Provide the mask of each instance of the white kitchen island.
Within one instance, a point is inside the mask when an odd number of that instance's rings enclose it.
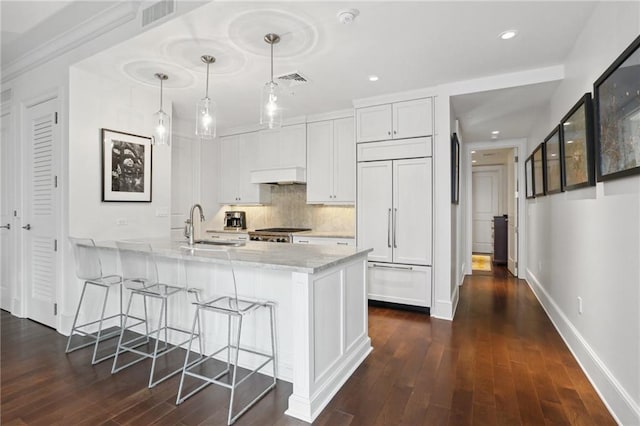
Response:
[[[260,242],[248,242],[242,246],[228,248],[232,256],[240,296],[276,301],[276,320],[278,361],[277,370],[278,378],[293,383],[293,389],[286,414],[311,423],[366,357],[372,349],[368,331],[367,308],[367,254],[371,249],[362,250],[355,247],[301,245]],[[224,272],[218,246],[197,244],[191,250],[185,242],[149,240],[159,262],[160,276],[172,274],[174,281],[179,274],[176,265],[185,264],[189,273],[189,285],[200,288],[204,298],[217,294],[229,293],[229,279]],[[261,350],[270,350],[267,312],[249,319],[242,341],[242,345]],[[226,344],[226,322],[222,316],[206,315],[203,329],[208,349]],[[172,313],[170,319],[190,327],[192,311],[186,308],[179,312]],[[112,252],[115,242],[97,242],[98,246]],[[253,358],[241,356],[240,364],[249,367],[254,363]]]

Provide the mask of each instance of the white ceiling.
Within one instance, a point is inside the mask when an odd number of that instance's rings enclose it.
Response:
[[[432,86],[443,83],[561,64],[571,48],[596,3],[579,1],[449,2],[272,2],[216,1],[205,5],[184,16],[169,21],[117,46],[97,54],[78,65],[84,69],[126,82],[157,87],[154,72],[167,72],[166,94],[174,100],[174,114],[188,120],[194,112],[196,101],[205,94],[205,66],[200,62],[199,55],[211,54],[218,59],[211,69],[211,95],[218,103],[218,124],[223,128],[258,122],[259,89],[269,78],[269,47],[262,39],[267,32],[279,33],[283,39],[274,49],[276,75],[298,71],[309,79],[309,84],[290,89],[287,97],[285,117],[350,108],[354,99]],[[547,102],[556,85],[544,84],[535,87],[519,88],[455,97],[452,103],[465,131],[465,140],[490,140],[489,130],[501,129],[500,137],[527,137],[535,115]],[[338,21],[337,12],[353,7],[361,11],[354,23],[346,26]],[[509,41],[499,40],[498,34],[513,27],[520,35]],[[366,77],[377,74],[380,80],[372,84]],[[68,6],[66,16],[73,16]]]

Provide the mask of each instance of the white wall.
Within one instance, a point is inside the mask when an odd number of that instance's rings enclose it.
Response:
[[[528,202],[528,259],[527,279],[567,343],[613,413],[622,424],[640,424],[640,175],[597,184],[593,187],[539,198]],[[551,100],[548,116],[542,117],[529,140],[529,153],[584,93],[592,90],[592,84],[611,63],[640,33],[640,2],[612,3],[602,2],[597,6],[566,61],[566,76]],[[583,314],[578,313],[578,296],[583,299]]]
[[[148,88],[125,86],[87,72],[77,67],[71,67],[69,75],[69,185],[69,235],[77,237],[91,237],[95,239],[122,239],[144,237],[168,237],[170,228],[171,184],[171,148],[163,146],[154,146],[152,150],[152,202],[101,202],[102,147],[100,137],[100,129],[104,128],[144,136],[151,136],[153,127],[153,113],[157,110],[159,93]],[[165,98],[164,109],[170,113],[170,102]],[[127,221],[118,225],[117,221]]]

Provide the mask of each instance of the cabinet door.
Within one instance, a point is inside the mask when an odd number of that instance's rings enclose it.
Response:
[[[279,164],[280,151],[279,144],[280,131],[277,129],[268,130],[262,130],[258,132],[258,144],[256,153],[254,154],[260,161],[256,166],[255,170],[262,170],[278,168]]]
[[[391,139],[392,121],[392,113],[390,104],[375,106],[356,109],[357,131],[357,142],[365,142]]]
[[[392,161],[377,161],[358,164],[357,225],[357,246],[363,248],[373,248],[373,252],[369,252],[369,261],[392,262],[392,238],[391,234],[392,192]]]
[[[234,204],[238,202],[238,162],[238,156],[239,136],[229,136],[220,138],[220,197],[219,202],[222,204]]]
[[[392,221],[393,235],[393,262],[417,265],[431,265],[432,239],[432,158],[419,158],[418,159],[396,160],[393,165],[393,215]]]
[[[306,124],[299,124],[297,125],[285,126],[280,129],[279,142],[279,167],[306,167]]]
[[[407,138],[432,135],[432,107],[431,98],[394,103],[393,106],[393,139]]]
[[[250,174],[255,168],[257,158],[255,154],[258,147],[258,136],[257,132],[253,132],[239,135],[238,146],[238,167],[236,171],[238,183],[238,201],[244,203],[260,203],[260,185],[251,183]]]
[[[353,118],[338,119],[333,121],[333,183],[333,202],[355,203],[355,186],[356,156],[355,158],[356,146],[354,136],[354,125]]]
[[[323,203],[333,201],[333,177],[332,173],[333,159],[333,140],[334,126],[333,121],[320,121],[322,122],[308,123],[307,128],[307,203]]]

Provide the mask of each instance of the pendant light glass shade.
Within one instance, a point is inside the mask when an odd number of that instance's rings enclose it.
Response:
[[[171,131],[171,120],[168,114],[164,112],[162,108],[163,100],[163,81],[167,80],[168,76],[166,74],[158,73],[154,76],[160,80],[160,110],[154,114],[154,126],[153,138],[152,140],[154,145],[161,145],[168,146],[170,145]]]
[[[276,34],[270,33],[264,36],[264,40],[270,45],[271,49],[271,79],[263,86],[261,95],[260,118],[260,124],[266,124],[270,129],[277,128],[282,126],[282,114],[281,95],[280,87],[273,81],[273,45],[279,42],[281,38]]]
[[[216,118],[217,108],[216,102],[210,99],[208,95],[209,83],[209,65],[215,62],[214,56],[204,55],[200,57],[202,61],[207,64],[207,72],[205,97],[198,102],[196,108],[196,135],[205,140],[210,140],[216,137],[216,127],[217,122]]]
[[[266,124],[270,129],[277,128],[282,126],[282,109],[278,103],[280,96],[280,87],[274,82],[272,81],[267,83],[263,86],[261,98],[261,105],[260,124]]]

